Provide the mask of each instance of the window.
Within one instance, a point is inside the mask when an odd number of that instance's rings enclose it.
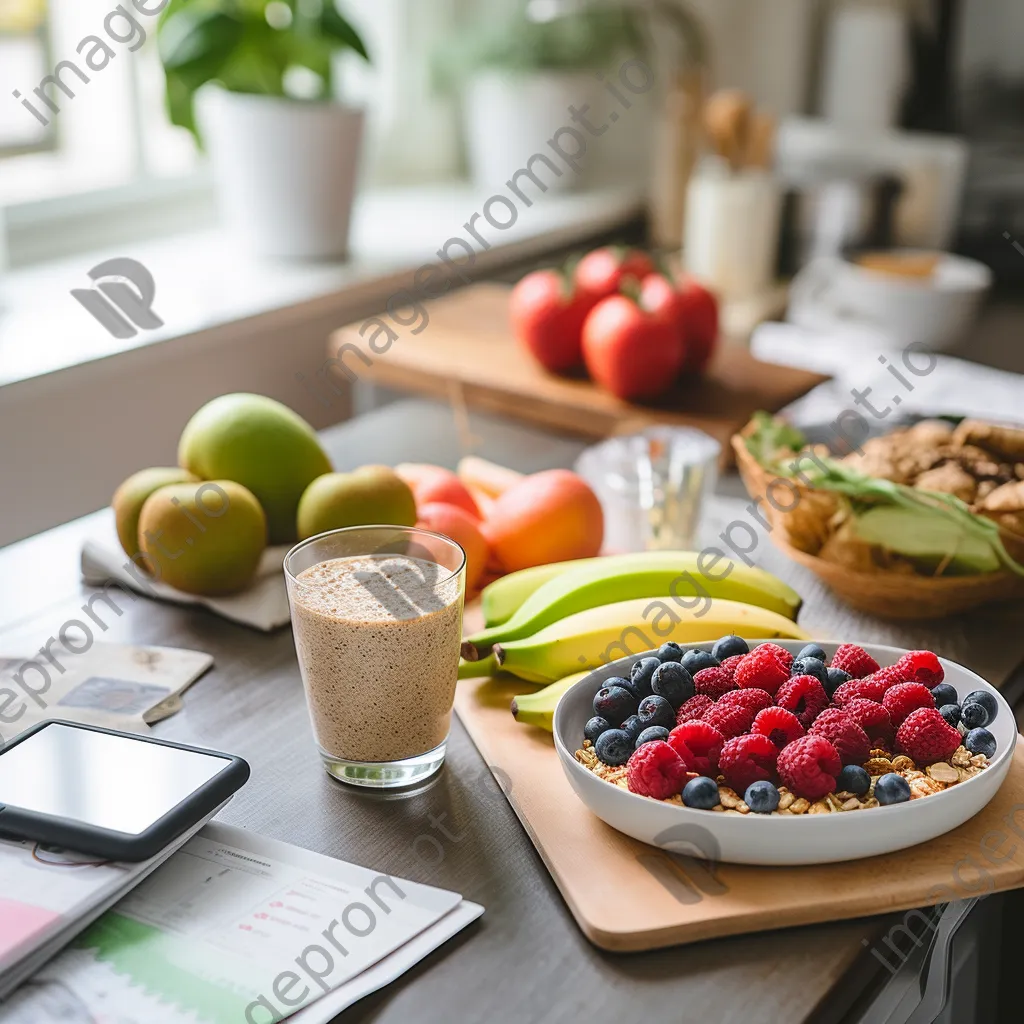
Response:
[[[45,0],[0,0],[0,68],[4,68],[13,80],[37,81],[44,75],[49,64],[49,52]],[[5,102],[0,108],[0,157],[40,150],[53,145],[54,132],[20,107]]]

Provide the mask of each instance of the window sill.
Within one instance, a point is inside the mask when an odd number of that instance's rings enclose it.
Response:
[[[482,205],[483,198],[466,184],[366,193],[357,200],[353,223],[351,260],[343,263],[299,263],[259,259],[243,251],[225,231],[211,230],[90,253],[12,271],[0,277],[0,387],[210,331],[232,330],[255,317],[276,317],[284,327],[296,317],[330,314],[336,308],[340,317],[355,318],[354,307],[379,308],[393,291],[409,286],[412,272],[424,262],[437,262],[436,252],[450,236],[467,234],[461,225]],[[643,212],[643,199],[636,191],[616,189],[548,196],[534,205],[487,252],[477,254],[473,276],[491,275],[512,263],[616,227]],[[153,308],[165,326],[122,341],[114,338],[71,297],[70,290],[89,286],[87,271],[101,260],[126,255],[145,264],[157,282]]]

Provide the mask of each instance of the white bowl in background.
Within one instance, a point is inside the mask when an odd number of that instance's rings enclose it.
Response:
[[[936,795],[884,807],[820,815],[728,815],[671,804],[641,796],[603,780],[575,760],[574,751],[582,747],[584,723],[593,715],[592,700],[607,678],[628,675],[631,664],[653,652],[646,652],[610,663],[579,680],[559,700],[552,723],[556,749],[571,786],[591,811],[612,827],[640,841],[675,852],[691,854],[709,861],[764,865],[794,865],[845,861],[887,853],[922,843],[950,831],[977,814],[992,799],[1009,771],[1017,736],[1015,718],[1003,697],[978,675],[953,662],[941,658],[946,682],[955,687],[960,701],[973,690],[989,690],[996,698],[999,710],[989,728],[997,742],[997,754],[985,771]],[[861,645],[882,667],[894,664],[905,651],[894,647],[865,644]],[[796,654],[809,641],[772,641]],[[819,643],[830,660],[838,644],[823,642]],[[710,650],[711,643],[688,645]],[[750,641],[751,647],[765,641]]]

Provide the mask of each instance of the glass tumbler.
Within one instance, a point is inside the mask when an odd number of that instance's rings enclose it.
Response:
[[[365,787],[389,788],[421,781],[439,770],[444,760],[460,656],[466,561],[464,550],[449,538],[421,529],[392,526],[357,526],[324,533],[298,543],[284,560],[296,652],[316,742],[326,771],[338,780]]]
[[[695,428],[659,426],[634,435],[614,436],[584,451],[577,460],[574,470],[591,485],[601,502],[605,515],[605,549],[611,552],[676,549],[689,550],[697,546],[701,516],[706,498],[715,486],[721,447],[712,437]]]

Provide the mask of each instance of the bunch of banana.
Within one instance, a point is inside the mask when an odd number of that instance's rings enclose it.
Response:
[[[611,603],[643,598],[666,597],[682,613],[689,607],[705,610],[712,599],[721,599],[753,605],[794,620],[802,603],[798,594],[785,583],[759,568],[736,564],[724,578],[710,579],[698,570],[698,553],[682,551],[656,551],[566,562],[522,570],[500,579],[483,590],[482,601],[488,628],[468,638],[461,647],[466,660],[478,660],[496,645],[523,639],[571,615]]]
[[[763,607],[716,597],[695,608],[682,608],[668,598],[644,597],[589,608],[565,617],[527,637],[495,645],[487,657],[477,661],[462,660],[459,669],[459,678],[489,675],[502,669],[530,682],[550,682],[582,669],[592,669],[621,657],[656,648],[668,641],[686,645],[716,639],[730,632],[751,639],[787,638],[810,639],[791,619]]]
[[[551,732],[555,707],[560,697],[576,682],[588,674],[587,670],[566,677],[529,694],[518,695],[511,701],[511,711],[516,720],[522,723],[537,726]]]

